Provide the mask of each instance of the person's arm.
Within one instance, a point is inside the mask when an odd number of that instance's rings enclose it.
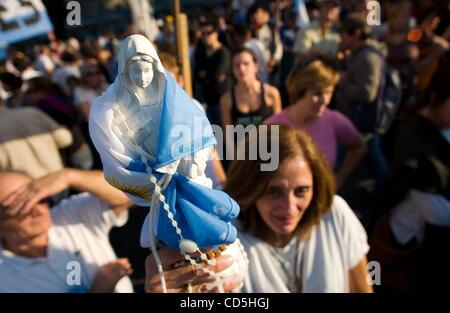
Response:
[[[274,114],[277,114],[281,112],[282,111],[282,107],[281,98],[280,94],[277,88],[272,86],[269,86],[270,90],[271,98],[272,96],[273,102]]]
[[[229,74],[229,72],[231,65],[230,66],[231,59],[230,54],[226,47],[221,47],[222,50],[220,54],[220,59],[215,69],[211,69],[211,77],[213,80],[212,85],[214,82],[218,83],[222,83],[226,79]]]
[[[367,146],[361,134],[349,119],[341,113],[337,111],[331,111],[334,117],[332,124],[334,128],[337,142],[346,147],[346,155],[342,163],[336,172],[336,184],[338,189],[342,186],[346,178],[350,175],[363,159],[367,151]]]
[[[422,71],[428,67],[429,67],[431,63],[435,61],[449,49],[449,42],[444,38],[438,36],[434,36],[432,39],[433,43],[432,44],[431,53],[430,53],[425,57],[418,61],[416,65],[416,71],[418,72]]]
[[[123,277],[131,275],[133,271],[130,263],[128,259],[124,258],[121,258],[110,262],[102,266],[98,269],[89,291],[91,293],[113,293],[117,284]]]
[[[341,234],[335,238],[340,238],[345,267],[344,270],[348,271],[349,289],[350,292],[372,292],[368,277],[368,268],[366,256],[370,248],[367,242],[367,234],[362,224],[354,212],[349,206],[346,201],[339,196],[335,194],[333,202],[332,214],[335,216],[336,228]]]
[[[68,188],[71,188],[83,192],[87,192],[100,199],[109,205],[116,215],[120,215],[122,212],[130,207],[132,203],[123,192],[111,186],[105,179],[101,171],[85,171],[74,169],[64,169],[32,181],[11,194],[1,204],[8,207],[7,213],[11,215],[24,215],[28,213],[34,205],[43,199],[54,195]]]
[[[373,288],[368,282],[368,270],[367,259],[365,255],[358,264],[349,270],[349,291],[352,293],[373,293]]]
[[[78,191],[87,192],[93,195],[109,205],[114,212],[118,215],[125,210],[127,210],[132,204],[131,200],[121,191],[109,184],[105,179],[102,171],[85,171],[74,169],[65,169],[68,181],[68,187],[69,187]]]
[[[361,135],[358,135],[353,141],[346,146],[347,149],[345,158],[336,173],[336,185],[338,190],[341,187],[346,179],[355,169],[363,159],[367,151],[367,146],[363,139]]]
[[[222,121],[222,125],[224,134],[226,133],[226,126],[228,125],[232,125],[231,109],[231,91],[227,91],[229,92],[224,93],[221,98],[220,101],[220,109]]]
[[[79,103],[78,106],[80,113],[81,113],[84,120],[84,121],[88,121],[89,119],[90,104],[89,101],[86,100]]]
[[[164,247],[157,251],[161,260],[161,264],[164,269],[164,278],[166,282],[167,291],[173,293],[184,293],[188,292],[188,283],[192,288],[192,292],[218,292],[217,288],[210,290],[207,289],[207,283],[211,282],[211,277],[202,270],[197,268],[193,265],[189,264],[175,268],[172,266],[185,258],[178,252],[174,251],[167,247]],[[146,276],[145,291],[151,293],[161,293],[163,290],[156,263],[152,255],[148,255],[145,264]],[[216,273],[223,271],[232,265],[232,257],[228,255],[224,255],[216,257],[216,264],[207,266],[208,269]],[[241,285],[243,279],[239,279],[231,277],[224,282],[223,288],[225,292],[229,292]]]
[[[283,55],[283,47],[280,36],[278,31],[277,29],[274,33],[275,49],[274,53],[272,57],[275,62],[275,64],[277,64],[282,61],[281,60]]]

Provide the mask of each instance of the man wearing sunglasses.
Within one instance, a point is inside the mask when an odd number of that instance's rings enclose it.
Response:
[[[229,87],[231,82],[230,69],[230,52],[218,39],[218,32],[219,26],[217,20],[212,17],[206,17],[200,23],[201,39],[196,46],[194,58],[195,69],[194,73],[195,75],[194,79],[196,83],[197,96],[202,102],[206,103],[206,110],[207,116],[211,124],[217,125],[221,125],[221,119],[219,101],[221,96]]]
[[[127,259],[117,259],[108,239],[110,228],[124,225],[128,216],[127,211],[131,203],[124,194],[107,183],[101,171],[83,171],[72,169],[64,169],[38,179],[33,180],[22,174],[15,172],[0,172],[0,292],[132,292],[133,288],[128,277],[132,271],[130,264]],[[50,209],[46,199],[68,188],[74,189],[81,192]]]

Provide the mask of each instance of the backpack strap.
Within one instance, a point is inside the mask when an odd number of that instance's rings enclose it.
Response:
[[[275,53],[276,49],[276,42],[275,38],[276,32],[276,28],[274,24],[269,22],[268,25],[270,29],[271,33],[270,51],[271,56],[272,58]]]
[[[361,46],[360,47],[358,51],[358,52],[365,51],[369,51],[374,53],[377,54],[381,62],[381,66],[380,85],[379,85],[377,94],[376,98],[374,102],[377,106],[377,112],[379,115],[383,100],[383,91],[386,84],[386,62],[384,58],[384,56],[381,51],[372,45],[365,44]],[[380,117],[378,115],[377,117],[377,124]]]

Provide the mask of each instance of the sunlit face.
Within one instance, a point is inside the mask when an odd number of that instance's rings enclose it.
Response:
[[[328,2],[321,5],[320,10],[321,17],[325,20],[331,22],[335,22],[338,20],[340,11],[339,6],[336,5],[332,2]]]
[[[296,228],[310,204],[313,196],[313,176],[308,164],[301,155],[285,160],[269,182],[266,190],[263,196],[256,201],[256,207],[262,219],[273,232],[276,238],[282,240],[291,238],[295,233]]]
[[[320,91],[308,90],[302,100],[302,105],[308,113],[308,119],[316,119],[322,116],[330,102],[334,91],[334,86],[329,86]]]
[[[211,46],[216,42],[218,37],[218,33],[214,28],[212,25],[206,25],[201,28],[201,36],[203,41],[207,46]]]
[[[235,78],[239,81],[252,81],[250,80],[255,79],[258,71],[258,65],[255,61],[250,53],[245,51],[235,55],[233,58],[233,62],[232,67]]]
[[[261,9],[256,10],[256,11],[253,16],[253,21],[256,26],[261,26],[268,22],[269,20],[269,16],[268,12],[260,8]]]
[[[47,232],[51,225],[51,218],[48,204],[44,202],[36,204],[29,213],[24,216],[12,217],[5,214],[5,209],[1,204],[1,203],[10,193],[26,184],[30,182],[30,179],[20,175],[8,175],[8,178],[0,177],[0,187],[2,188],[0,195],[0,238],[13,238],[15,242],[20,242],[25,243],[34,238]]]
[[[153,67],[152,63],[145,61],[140,60],[142,61],[137,61],[132,63],[129,68],[129,75],[130,79],[134,85],[141,88],[145,88],[149,86],[153,79]]]

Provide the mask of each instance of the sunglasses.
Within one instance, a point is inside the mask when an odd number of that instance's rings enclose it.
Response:
[[[203,36],[208,36],[215,32],[214,30],[210,30],[208,31],[203,31],[201,32]]]

